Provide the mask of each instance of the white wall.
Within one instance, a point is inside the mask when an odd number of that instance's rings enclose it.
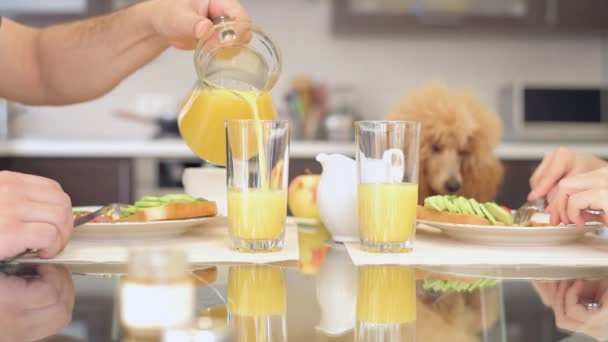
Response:
[[[412,90],[427,80],[444,79],[454,86],[473,88],[478,91],[483,100],[496,109],[498,89],[510,81],[517,80],[573,83],[600,82],[602,78],[603,50],[601,36],[545,36],[462,34],[422,34],[337,38],[330,34],[330,14],[328,1],[308,0],[241,0],[251,13],[255,21],[271,35],[282,49],[284,60],[284,71],[274,93],[277,104],[281,109],[283,95],[293,76],[303,74],[334,83],[353,83],[361,94],[361,114],[367,118],[381,118],[403,93]],[[129,78],[110,94],[98,100],[81,105],[56,108],[30,108],[30,113],[18,119],[18,130],[21,135],[55,137],[94,137],[113,136],[124,137],[150,135],[150,130],[140,125],[122,123],[113,119],[111,112],[119,108],[134,109],[137,94],[158,93],[182,97],[195,80],[192,53],[170,50]]]

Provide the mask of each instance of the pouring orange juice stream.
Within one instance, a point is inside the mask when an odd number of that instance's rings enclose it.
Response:
[[[270,93],[248,90],[235,90],[217,87],[213,88],[195,89],[182,108],[179,118],[179,127],[182,137],[193,151],[200,157],[212,163],[220,165],[226,165],[226,145],[224,125],[225,120],[238,119],[271,120],[277,117]],[[229,189],[228,196],[229,220],[236,223],[230,226],[237,227],[244,227],[239,222],[248,222],[247,228],[234,234],[246,239],[271,239],[276,237],[282,228],[286,211],[286,193],[282,191],[274,191],[270,187],[266,178],[267,172],[267,167],[262,130],[262,125],[257,125],[255,139],[241,143],[248,145],[247,157],[253,156],[257,153],[260,166],[260,181],[261,189],[247,192]],[[261,211],[260,208],[271,209]]]

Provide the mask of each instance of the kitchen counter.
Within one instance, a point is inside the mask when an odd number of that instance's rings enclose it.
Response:
[[[0,142],[0,157],[43,157],[132,158],[196,158],[187,146],[179,139],[139,140],[48,140],[23,139]],[[560,146],[567,146],[577,151],[588,153],[608,159],[608,144],[556,143],[519,143],[505,142],[498,147],[496,154],[503,160],[534,160],[541,159],[544,154]],[[354,156],[354,142],[300,141],[294,141],[291,145],[291,158],[313,158],[319,153],[337,153]]]

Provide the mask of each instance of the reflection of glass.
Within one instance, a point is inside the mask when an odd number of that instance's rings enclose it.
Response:
[[[128,269],[128,276],[123,279],[120,296],[121,304],[121,321],[126,330],[126,335],[130,338],[151,338],[159,335],[162,330],[172,328],[190,328],[194,315],[194,287],[188,266],[187,255],[182,250],[166,249],[137,249],[130,251]]]
[[[413,268],[399,266],[368,266],[359,268],[357,303],[357,322],[355,330],[356,341],[415,341],[416,307],[416,288]]]
[[[233,21],[222,18],[200,41],[195,52],[195,65],[199,80],[192,91],[182,105],[179,117],[179,128],[182,137],[189,147],[200,157],[209,162],[220,165],[226,165],[226,143],[223,127],[225,120],[240,119],[276,119],[277,115],[271,98],[270,91],[278,79],[281,68],[281,56],[277,47],[267,34],[250,22],[242,21]]]
[[[355,124],[357,145],[356,151],[358,179],[358,212],[361,247],[365,250],[375,252],[408,252],[413,248],[418,190],[418,158],[420,131],[419,122],[393,121],[360,121]]]
[[[270,266],[260,266],[249,265],[230,267],[228,279],[228,317],[229,325],[234,329],[236,341],[286,341],[286,288],[283,270]]]
[[[228,165],[227,163],[228,203],[228,212],[230,239],[231,247],[240,251],[274,251],[282,249],[284,240],[284,235],[287,207],[287,187],[289,163],[289,121],[235,120],[226,122]]]

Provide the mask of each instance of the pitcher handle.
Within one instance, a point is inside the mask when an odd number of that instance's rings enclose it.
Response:
[[[383,160],[386,167],[385,171],[386,171],[385,179],[392,183],[399,183],[403,181],[404,176],[405,164],[405,160],[403,152],[401,149],[394,149],[396,148],[387,150],[383,153]]]

